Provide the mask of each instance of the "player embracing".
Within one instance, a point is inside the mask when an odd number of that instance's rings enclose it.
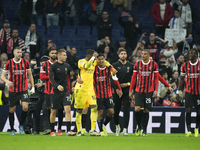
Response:
[[[150,52],[146,49],[142,51],[142,60],[138,62],[134,65],[134,70],[133,74],[129,91],[129,97],[132,98],[133,96],[132,90],[136,83],[135,96],[135,116],[137,123],[138,128],[137,128],[136,132],[136,136],[139,136],[141,131],[141,124],[143,127],[143,131],[142,135],[144,136],[148,135],[146,134],[146,130],[149,118],[149,112],[152,106],[153,102],[153,97],[156,97],[158,89],[158,76],[159,76],[157,64],[153,61],[149,59],[150,55]],[[141,119],[140,113],[140,109],[142,106],[143,104],[144,106],[144,111],[143,116]]]
[[[94,88],[97,100],[98,117],[97,120],[101,136],[107,136],[106,126],[111,120],[114,113],[113,99],[111,89],[111,81],[110,77],[112,77],[112,79],[119,90],[119,97],[121,97],[123,93],[118,80],[117,76],[112,75],[111,70],[111,66],[108,67],[104,64],[105,58],[104,54],[99,54],[97,57],[97,62],[99,64],[95,67],[94,78]],[[103,121],[103,115],[104,105],[108,112],[108,113],[104,122]]]
[[[53,87],[52,88],[50,97],[51,101],[51,113],[50,118],[51,132],[50,136],[55,136],[54,128],[55,120],[57,109],[59,109],[62,105],[64,108],[65,112],[65,116],[67,128],[67,132],[66,135],[69,136],[73,136],[76,134],[75,133],[71,131],[71,102],[69,85],[68,84],[70,79],[68,75],[70,74],[71,68],[67,63],[65,63],[67,57],[66,50],[62,49],[58,49],[57,51],[58,61],[50,66],[49,78],[51,83]]]
[[[196,49],[192,49],[188,51],[189,55],[189,61],[186,62],[182,65],[181,78],[178,89],[177,94],[177,99],[179,99],[179,93],[182,88],[183,87],[185,82],[185,77],[186,79],[185,100],[186,114],[186,123],[188,132],[186,136],[186,137],[190,137],[192,136],[191,129],[191,114],[193,106],[196,108],[197,116],[196,115],[196,120],[195,137],[198,137],[199,135],[199,129],[198,131],[200,124],[200,86],[199,88],[200,82],[200,62],[198,59],[198,53]]]

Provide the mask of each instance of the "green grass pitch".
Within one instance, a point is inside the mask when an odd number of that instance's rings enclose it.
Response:
[[[62,136],[58,136],[52,137],[48,135],[19,135],[17,132],[15,136],[10,136],[9,133],[0,133],[0,150],[195,150],[200,149],[200,137],[198,138],[192,137],[188,138],[183,134],[150,134],[146,137],[136,137],[135,134],[131,134],[127,137],[122,136],[122,133],[119,137],[115,137],[115,134],[109,134],[108,137],[90,137],[88,133],[86,136],[78,137],[77,136],[73,137],[67,137],[64,132]]]

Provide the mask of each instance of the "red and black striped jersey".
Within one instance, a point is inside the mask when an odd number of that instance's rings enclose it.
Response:
[[[159,52],[159,48],[160,44],[157,42],[156,42],[153,44],[150,43],[150,41],[147,41],[146,44],[146,48],[150,51],[150,55],[151,55],[154,61],[157,61],[159,56],[158,53]]]
[[[21,59],[19,62],[16,62],[13,57],[13,59],[8,60],[4,68],[4,71],[8,71],[10,72],[10,76],[9,81],[13,82],[14,86],[9,88],[9,91],[12,92],[22,92],[28,90],[27,81],[27,70],[30,70],[30,63],[26,60],[22,58]]]
[[[189,61],[186,62],[182,65],[181,76],[185,76],[186,74],[186,89],[185,91],[192,94],[196,95],[200,95],[200,61],[197,61],[197,62],[193,64]]]
[[[155,90],[154,79],[154,73],[158,73],[158,68],[156,62],[150,60],[148,63],[144,63],[141,59],[141,61],[137,62],[136,63],[134,66],[134,72],[137,72],[137,76],[136,87],[135,91],[139,92],[140,93],[146,93],[153,92]]]
[[[94,87],[95,93],[97,98],[110,98],[112,96],[111,87],[111,79],[110,81],[111,74],[111,70],[110,72],[111,67],[104,66],[106,67],[101,68],[98,66],[95,67],[94,78]]]
[[[49,94],[50,94],[52,86],[49,79],[49,73],[50,67],[53,63],[49,60],[45,61],[47,62],[44,62],[41,68],[40,73],[40,78],[41,80],[45,80],[45,89],[44,93]]]

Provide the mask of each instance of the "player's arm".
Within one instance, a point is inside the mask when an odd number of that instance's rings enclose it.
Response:
[[[78,65],[80,69],[84,68],[85,69],[89,69],[94,62],[95,58],[93,55],[90,60],[87,62],[82,61],[84,60],[80,60],[78,63]]]
[[[45,64],[44,62],[40,70],[40,80],[49,80],[49,76],[46,76],[46,71],[48,70],[45,70],[46,66],[45,68]]]
[[[120,84],[116,75],[113,75],[111,72],[112,79],[117,88],[116,91],[116,92],[119,97],[120,98],[121,98],[123,94],[122,91]]]
[[[29,77],[29,81],[31,84],[32,89],[31,89],[30,93],[33,94],[35,93],[34,80],[33,78],[31,69],[27,69],[27,73]]]
[[[158,72],[154,72],[154,82],[155,90],[152,97],[156,97],[157,95],[159,82],[159,73]]]
[[[4,69],[1,75],[1,80],[8,84],[9,87],[13,87],[14,86],[13,82],[12,82],[7,79],[6,78],[7,71],[5,70]]]
[[[133,88],[135,85],[137,77],[137,71],[134,71],[132,77],[129,90],[129,98],[132,99],[133,97],[133,91],[132,93]]]
[[[176,97],[179,101],[179,93],[183,87],[185,82],[186,70],[186,64],[185,62],[182,66],[181,75],[181,77],[178,88],[176,95]]]
[[[160,82],[166,86],[167,87],[168,87],[172,94],[173,92],[173,88],[170,87],[170,86],[163,77],[159,74],[158,77]],[[159,88],[158,87],[158,89],[159,89]]]
[[[110,67],[111,66],[110,70],[113,75],[116,75],[117,71],[109,62],[105,60],[104,63],[105,66]],[[94,62],[94,66],[96,66],[98,64],[96,60]]]

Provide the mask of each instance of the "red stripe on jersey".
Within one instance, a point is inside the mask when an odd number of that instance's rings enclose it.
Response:
[[[104,80],[103,81],[104,90],[105,98],[108,98],[106,87],[106,80]],[[106,79],[106,74],[107,68],[103,70],[103,75],[105,78]]]

